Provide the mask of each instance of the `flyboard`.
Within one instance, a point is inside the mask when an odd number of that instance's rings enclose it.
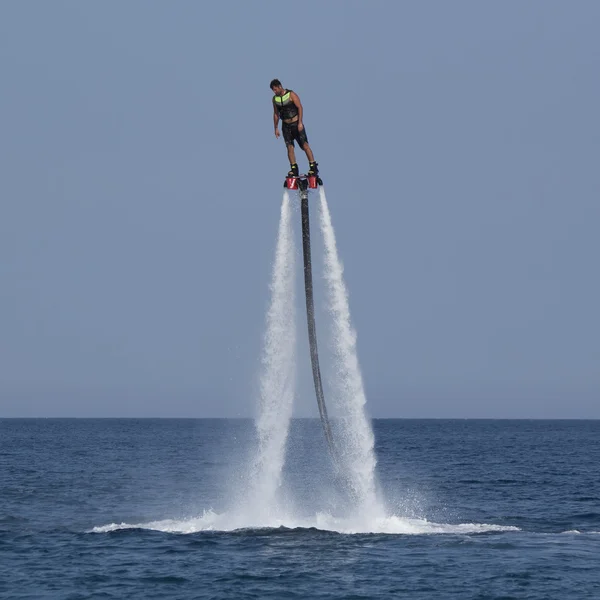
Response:
[[[289,176],[284,180],[284,188],[291,190],[297,190],[300,198],[301,208],[303,255],[304,265],[304,278],[308,331],[311,361],[314,385],[320,417],[328,447],[333,460],[336,461],[336,455],[331,427],[329,421],[324,396],[319,362],[314,307],[310,231],[309,206],[308,198],[309,189],[314,190],[323,185],[322,180],[316,175],[303,175]]]

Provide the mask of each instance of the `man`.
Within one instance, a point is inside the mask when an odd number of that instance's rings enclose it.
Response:
[[[309,145],[305,128],[303,124],[303,107],[297,94],[291,90],[284,89],[278,79],[272,79],[270,87],[274,94],[273,101],[274,112],[273,116],[276,139],[280,136],[278,125],[280,118],[283,122],[282,130],[291,167],[288,176],[298,176],[299,172],[294,149],[294,140],[297,140],[300,147],[306,154],[309,161],[309,168],[308,175],[318,175],[318,165],[315,161],[313,153]]]

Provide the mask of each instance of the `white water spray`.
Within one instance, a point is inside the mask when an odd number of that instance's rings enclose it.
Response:
[[[341,434],[335,440],[341,463],[343,479],[348,483],[354,502],[354,510],[344,515],[309,510],[300,515],[290,506],[283,506],[279,495],[294,394],[296,339],[294,273],[295,252],[291,216],[291,200],[286,190],[283,198],[276,251],[271,283],[271,302],[267,313],[260,385],[260,404],[256,427],[258,445],[248,477],[249,486],[243,489],[243,502],[238,506],[221,514],[207,509],[203,514],[184,518],[169,518],[143,523],[112,523],[91,529],[95,534],[127,529],[144,529],[176,533],[194,533],[204,531],[226,531],[260,527],[313,528],[345,534],[364,533],[382,533],[412,535],[435,534],[474,534],[493,531],[497,532],[520,531],[517,527],[471,522],[456,524],[435,523],[426,519],[385,514],[376,494],[375,473],[374,436],[365,411],[365,393],[356,351],[356,334],[351,324],[348,297],[325,193],[320,189],[320,222],[325,248],[325,270],[329,310],[332,316],[336,364],[334,400],[341,418]]]
[[[371,518],[383,513],[376,496],[375,481],[375,468],[374,437],[370,422],[365,412],[366,398],[356,348],[356,333],[352,325],[347,291],[343,277],[343,266],[339,258],[334,231],[324,190],[321,186],[319,191],[320,207],[320,223],[325,249],[325,277],[327,285],[327,297],[328,309],[332,317],[333,349],[336,361],[335,372],[331,378],[333,398],[340,416],[341,436],[339,443],[340,457],[343,463],[344,473],[356,502],[356,509],[363,514],[370,513]]]
[[[282,202],[277,244],[270,287],[271,299],[266,318],[260,387],[260,403],[256,426],[258,445],[250,479],[250,499],[253,511],[260,511],[255,516],[261,520],[268,518],[276,508],[278,490],[280,486],[295,388],[295,365],[296,329],[295,302],[295,269],[294,240],[291,218],[292,213],[290,196],[286,189]]]

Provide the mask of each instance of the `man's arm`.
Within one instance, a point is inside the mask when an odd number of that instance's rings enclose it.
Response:
[[[294,103],[298,109],[298,129],[300,132],[303,128],[303,108],[299,96],[295,92],[291,92],[291,98]]]
[[[280,133],[278,129],[279,118],[279,114],[275,103],[273,100],[273,105],[274,111],[273,116],[274,126],[274,130],[276,138],[280,137]]]

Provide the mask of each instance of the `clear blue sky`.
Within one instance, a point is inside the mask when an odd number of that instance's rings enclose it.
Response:
[[[273,138],[270,81],[274,76],[299,93],[305,108],[305,125],[324,177],[346,276],[371,415],[405,417],[600,417],[600,207],[600,34],[600,3],[594,1],[412,2],[162,2],[143,0],[88,2],[3,1],[0,10],[0,416],[252,416],[255,385],[286,158],[283,142]],[[298,414],[317,414],[303,345]]]

